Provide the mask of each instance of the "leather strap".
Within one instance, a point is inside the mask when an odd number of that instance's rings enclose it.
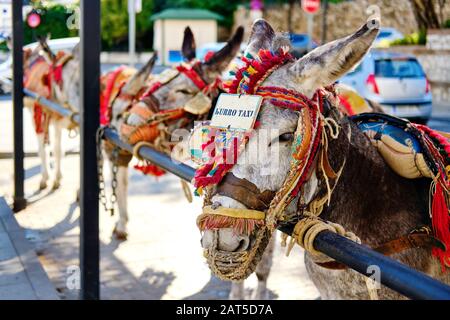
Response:
[[[386,256],[390,256],[395,254],[400,253],[406,250],[416,248],[426,248],[437,247],[443,249],[445,252],[445,245],[440,241],[434,237],[427,232],[423,231],[408,234],[396,239],[387,242],[376,247],[371,249]],[[329,261],[331,262],[319,263],[315,263],[324,268],[335,270],[344,270],[348,268],[347,266],[339,262],[335,261]]]
[[[217,194],[229,197],[245,205],[249,209],[262,211],[267,210],[269,206],[271,201],[275,195],[275,192],[268,190],[261,192],[254,184],[247,180],[238,178],[231,173],[227,173],[224,178],[220,184],[217,188]]]

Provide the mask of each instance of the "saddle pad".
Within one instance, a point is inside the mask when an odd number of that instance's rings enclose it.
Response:
[[[424,158],[423,149],[420,142],[417,137],[410,132],[399,126],[401,119],[394,118],[396,121],[390,122],[388,116],[379,117],[367,118],[362,121],[358,121],[357,124],[360,130],[365,133],[372,143],[378,150],[388,165],[399,175],[406,178],[413,179],[423,177],[427,177],[431,178],[433,175]]]

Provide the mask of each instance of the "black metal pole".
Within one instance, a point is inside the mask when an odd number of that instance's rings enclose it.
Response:
[[[379,268],[380,272],[380,282],[401,294],[412,299],[429,300],[450,300],[450,287],[422,273],[416,271],[396,261],[365,247],[331,232],[320,232],[314,242],[314,246],[317,250],[325,253],[330,257],[342,262],[351,268],[360,273],[367,276],[371,275],[368,269],[371,265]]]
[[[24,193],[24,156],[23,117],[23,27],[22,4],[22,0],[12,0],[13,45],[13,113],[14,123],[13,127],[14,133],[14,192],[13,201],[14,199],[13,209],[16,213],[26,207],[26,201]]]
[[[317,235],[314,244],[315,249],[340,262],[352,269],[366,276],[372,276],[370,267],[375,266],[379,268],[380,272],[380,282],[384,285],[412,299],[423,299],[446,300],[450,299],[450,287],[434,279],[423,273],[417,271],[392,259],[374,251],[367,247],[356,243],[344,237],[328,231],[323,231]],[[277,228],[281,231],[287,234],[292,234],[293,229],[293,225],[284,225]]]
[[[81,42],[81,72],[80,77],[81,97],[80,116],[81,120],[80,127],[80,140],[81,144],[80,157],[81,174],[80,179],[80,257],[81,279],[81,299],[96,300],[100,299],[99,278],[99,199],[98,178],[96,152],[96,132],[99,125],[99,108],[100,102],[99,95],[100,89],[99,85],[100,71],[100,0],[82,0],[80,4],[81,8],[81,28],[80,32]]]
[[[149,147],[142,147],[139,152],[139,155],[143,158],[155,164],[173,174],[187,181],[187,182],[191,182],[194,177],[195,169],[185,164],[173,161],[170,156],[155,150]],[[133,146],[130,145],[122,141],[118,135],[117,132],[111,129],[105,129],[104,136],[107,139],[112,142],[121,149],[129,151],[131,154],[133,151]]]

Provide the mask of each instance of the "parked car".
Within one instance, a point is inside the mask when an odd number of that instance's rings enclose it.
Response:
[[[374,47],[388,47],[390,42],[395,40],[399,40],[404,38],[404,35],[396,29],[394,28],[386,27],[382,27],[384,28],[381,28],[379,33],[373,44]]]
[[[61,51],[71,51],[79,42],[81,38],[75,37],[70,38],[66,38],[50,40],[48,42],[49,46],[54,52]],[[4,62],[0,64],[0,79],[2,78],[10,80],[12,79],[12,54]],[[11,88],[6,87],[0,80],[0,93],[6,93],[11,91]],[[24,46],[24,49],[34,49],[38,46],[37,42]]]
[[[380,105],[386,113],[396,116],[409,119],[421,123],[426,123],[430,118],[432,111],[432,96],[429,82],[419,62],[414,56],[398,53],[384,52],[376,50],[372,50],[364,59],[358,67],[343,77],[340,82],[355,88],[363,97]]]
[[[290,33],[289,36],[291,42],[292,48],[291,52],[296,58],[300,58],[308,52],[308,43],[310,39],[309,35],[305,34],[294,34]],[[312,39],[311,38],[312,44],[311,48],[313,49],[317,47],[318,45],[319,44]]]

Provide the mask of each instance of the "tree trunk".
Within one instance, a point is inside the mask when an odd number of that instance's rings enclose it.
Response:
[[[414,11],[417,23],[420,29],[440,28],[441,26],[435,7],[435,0],[410,0]]]
[[[322,44],[325,44],[327,41],[327,21],[328,11],[329,5],[328,0],[324,0],[323,3],[322,29]]]
[[[288,3],[289,3],[288,16],[288,29],[289,33],[293,33],[293,27],[292,18],[293,14],[292,14],[294,9],[294,5],[296,1],[294,0],[289,0]]]

